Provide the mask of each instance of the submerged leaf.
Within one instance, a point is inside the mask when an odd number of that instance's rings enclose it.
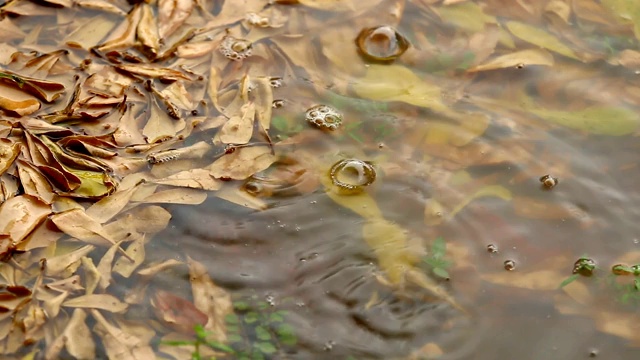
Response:
[[[606,106],[593,106],[581,110],[567,111],[555,110],[539,108],[527,109],[532,113],[550,122],[554,123],[575,129],[584,130],[594,134],[619,136],[630,134],[636,131],[640,124],[640,118],[636,111],[620,107]]]
[[[530,43],[555,52],[570,58],[579,60],[579,58],[574,51],[553,35],[539,28],[523,23],[514,21],[510,21],[506,25],[510,32],[519,38]]]
[[[470,68],[467,72],[475,72],[507,68],[513,68],[518,66],[533,65],[553,66],[554,60],[552,55],[543,49],[528,49],[507,54],[494,58],[483,64]]]
[[[361,97],[368,99],[379,101],[399,101],[418,106],[429,108],[437,111],[442,110],[448,110],[442,101],[440,87],[431,83],[426,79],[421,78],[408,68],[400,65],[381,65],[373,64],[368,67],[365,77],[355,81],[354,88],[355,92]]]

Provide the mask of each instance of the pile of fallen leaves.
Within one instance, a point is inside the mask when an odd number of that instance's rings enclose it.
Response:
[[[276,178],[297,185],[296,191],[311,192],[327,180],[316,171],[331,164],[309,152],[291,150],[291,146],[316,140],[323,132],[305,128],[292,137],[272,136],[303,118],[289,118],[274,132],[274,107],[283,102],[273,97],[281,83],[306,78],[312,89],[298,94],[301,99],[289,99],[302,110],[334,92],[375,102],[400,102],[429,112],[432,123],[401,123],[401,129],[410,135],[394,151],[394,157],[375,157],[387,175],[406,173],[405,162],[413,167],[416,148],[425,153],[425,170],[446,169],[444,176],[428,175],[445,193],[427,204],[424,223],[433,226],[454,215],[475,198],[488,195],[510,200],[513,196],[490,177],[475,182],[452,174],[469,166],[517,163],[526,170],[513,181],[538,175],[543,167],[532,155],[527,131],[531,128],[562,126],[589,134],[628,135],[638,131],[637,105],[640,95],[638,82],[623,75],[604,76],[586,65],[604,61],[631,71],[640,70],[640,53],[633,49],[640,35],[640,5],[628,0],[518,1],[505,8],[500,1],[377,0],[369,1],[164,0],[150,1],[63,0],[11,1],[0,6],[0,257],[0,276],[5,284],[0,291],[0,354],[42,353],[46,359],[57,359],[65,353],[77,358],[95,358],[98,338],[110,358],[153,359],[157,350],[149,344],[159,334],[142,321],[126,318],[129,307],[148,302],[156,309],[167,340],[190,335],[194,326],[202,323],[221,342],[225,342],[224,316],[232,311],[229,295],[213,283],[203,265],[195,261],[145,263],[145,246],[168,225],[171,215],[161,204],[199,204],[211,196],[256,209],[265,209],[265,201],[244,191],[240,182],[277,165]],[[382,23],[402,27],[412,41],[411,49],[394,64],[367,64],[358,54],[354,41],[360,29]],[[509,71],[531,67],[555,67],[560,76],[534,84],[545,102],[539,104],[513,83],[504,87],[502,100],[467,95],[483,92],[482,75],[509,80]],[[404,244],[402,230],[384,220],[372,199],[366,196],[346,198],[330,194],[336,202],[357,212],[369,221],[365,226],[365,239],[374,248],[382,248],[382,235]],[[156,273],[178,265],[190,269],[192,294],[181,297],[164,292],[146,295],[146,287]],[[558,209],[558,217],[581,218],[565,206],[516,197],[522,217],[541,218]],[[514,133],[497,148],[477,140],[492,122]],[[125,278],[135,276],[139,283],[123,300],[109,293],[114,272]],[[584,84],[582,101],[559,105],[557,91],[572,92]],[[381,256],[381,266],[391,269],[405,255],[392,252]],[[193,349],[161,346],[161,351],[183,359]],[[472,101],[474,110],[453,111],[453,103]],[[446,194],[451,183],[465,184],[463,194]],[[553,173],[564,179],[571,174],[561,161]],[[596,31],[612,34],[608,39],[583,40]],[[365,150],[378,149],[379,143],[365,144]],[[532,115],[544,123],[521,120]],[[403,274],[389,274],[398,283]],[[442,81],[447,74],[456,80]],[[353,153],[366,156],[361,148]]]

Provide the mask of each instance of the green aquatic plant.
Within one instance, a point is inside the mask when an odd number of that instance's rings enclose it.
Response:
[[[452,265],[451,261],[445,259],[446,251],[446,242],[443,237],[439,237],[434,240],[431,246],[429,253],[423,258],[423,262],[429,267],[433,274],[441,278],[448,280],[450,277],[447,269]]]
[[[225,318],[229,342],[234,351],[234,358],[239,359],[254,360],[271,358],[275,353],[284,348],[295,346],[297,342],[293,327],[285,322],[287,311],[277,309],[265,301],[258,301],[255,295],[245,300],[238,300],[234,302],[234,313],[228,314]]]
[[[192,353],[191,360],[202,360],[203,358],[200,351],[202,347],[208,347],[211,349],[232,355],[236,352],[230,347],[217,341],[207,340],[212,336],[211,332],[205,330],[202,325],[196,325],[194,329],[196,337],[194,340],[177,341],[162,341],[163,344],[171,346],[194,346],[194,350]]]
[[[304,125],[300,122],[291,123],[283,116],[278,115],[273,117],[271,124],[279,133],[278,135],[280,139],[286,139],[304,130]]]

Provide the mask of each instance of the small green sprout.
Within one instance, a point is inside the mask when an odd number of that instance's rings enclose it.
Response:
[[[208,340],[212,335],[212,332],[206,331],[202,325],[196,325],[194,329],[196,337],[196,340],[178,341],[164,341],[161,343],[171,346],[184,346],[189,345],[194,346],[194,350],[192,353],[191,360],[203,360],[200,350],[203,345],[211,349],[230,354],[235,354],[235,351],[230,347],[224,344],[220,343],[216,341]]]

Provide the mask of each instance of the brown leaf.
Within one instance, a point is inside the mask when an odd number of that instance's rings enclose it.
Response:
[[[81,309],[75,309],[71,317],[64,330],[54,342],[54,343],[59,342],[63,343],[70,355],[78,359],[91,359],[95,358],[95,344],[91,335],[91,332],[86,323],[86,319],[87,315],[85,311]],[[49,346],[45,355],[45,359],[59,359],[59,353],[55,352],[53,353],[49,351],[52,347],[57,349],[57,346]]]
[[[137,189],[139,185],[126,189],[117,191],[109,196],[105,197],[92,205],[85,211],[86,215],[92,218],[97,222],[101,224],[105,223],[118,214],[128,205],[132,196]]]
[[[38,199],[28,195],[21,195],[9,199],[0,205],[0,234],[4,234],[10,237],[6,240],[2,240],[2,242],[9,241],[15,246],[30,234],[51,212],[51,207]]]
[[[51,204],[55,195],[53,189],[48,181],[35,166],[22,160],[18,160],[17,165],[19,179],[20,177],[21,184],[24,189],[25,194],[33,196],[47,204]]]
[[[226,178],[230,179],[243,180],[258,172],[265,170],[275,162],[276,157],[272,152],[271,148],[267,146],[250,146],[246,147],[238,148],[230,154],[226,154],[214,162],[211,166],[211,172],[214,177],[219,178]]]
[[[185,334],[193,334],[194,328],[198,325],[204,326],[208,320],[207,315],[198,309],[192,302],[163,290],[157,290],[151,299],[151,304],[158,319],[165,325],[175,331]]]
[[[135,43],[136,29],[142,17],[142,11],[140,6],[135,6],[129,13],[124,21],[113,30],[108,38],[100,45],[95,48],[100,52],[106,52],[114,50],[125,49],[132,47]]]
[[[188,204],[195,205],[200,204],[206,200],[207,196],[206,192],[200,190],[185,188],[177,188],[179,189],[174,189],[157,192],[143,199],[142,202],[147,203],[161,203],[184,204]]]
[[[226,315],[233,313],[233,307],[230,295],[223,289],[217,286],[210,278],[204,265],[188,257],[189,272],[194,302],[196,308],[208,316],[208,320],[204,328],[212,333],[213,340],[224,343],[227,337],[225,319]]]
[[[252,137],[256,112],[255,104],[251,103],[247,103],[241,109],[241,114],[231,117],[222,127],[214,139],[214,143],[218,140],[226,144],[236,144],[240,145],[248,143]]]
[[[533,65],[553,66],[554,62],[553,56],[550,53],[543,49],[528,49],[507,54],[494,58],[483,64],[470,68],[467,72],[475,72],[507,68],[514,68],[518,66]]]
[[[116,262],[113,267],[113,271],[121,275],[126,278],[129,278],[131,274],[135,271],[135,269],[141,265],[145,259],[145,246],[144,236],[139,239],[134,241],[129,245],[125,251],[129,258],[123,256],[119,258]]]
[[[164,39],[169,36],[182,25],[192,12],[196,2],[191,0],[158,0],[158,32],[160,37]]]
[[[203,169],[195,169],[191,170],[183,171],[161,179],[151,181],[160,185],[167,185],[207,190],[212,191],[219,190],[222,184],[221,181],[215,179],[212,175],[210,171]]]
[[[21,144],[5,138],[1,138],[0,141],[0,176],[11,166],[13,162],[19,154],[21,148]]]
[[[102,338],[103,342],[108,358],[112,359],[131,360],[153,360],[157,358],[150,346],[140,338],[134,334],[126,332],[108,322],[100,312],[96,310],[90,310],[97,323],[94,329],[97,334]]]
[[[103,229],[102,225],[80,209],[73,209],[65,212],[58,213],[52,216],[51,219],[61,231],[65,232],[67,235],[94,245],[110,246],[116,244],[117,240],[115,239]]]
[[[70,299],[63,303],[63,306],[77,308],[81,308],[98,309],[116,313],[124,313],[128,307],[128,305],[122,302],[112,295],[106,294],[89,294]]]
[[[95,249],[95,247],[91,245],[87,245],[77,249],[46,259],[45,272],[46,276],[53,276],[58,275],[66,270],[70,269],[72,270],[76,267],[76,263],[79,263],[81,259]]]

